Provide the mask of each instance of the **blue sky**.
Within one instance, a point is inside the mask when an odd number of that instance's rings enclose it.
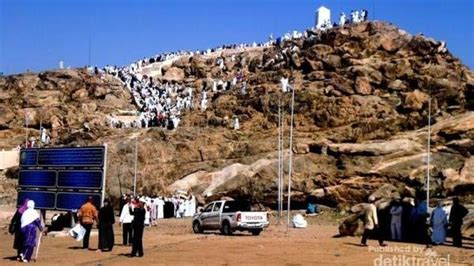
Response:
[[[295,29],[300,30],[311,27],[314,23],[314,12],[317,7],[324,5],[332,10],[332,19],[336,22],[339,12],[344,11],[348,14],[351,9],[369,9],[369,18],[391,22],[413,34],[421,33],[439,40],[446,40],[450,51],[472,69],[474,68],[474,0],[363,0],[359,1],[349,0],[240,0],[128,0],[0,0],[0,72],[7,74],[23,72],[27,70],[38,71],[57,68],[59,60],[63,60],[66,66],[81,67],[89,63],[89,38],[91,42],[91,64],[101,66],[107,64],[124,65],[141,58],[166,51],[203,49],[217,45],[244,42],[265,41],[271,32],[276,36]]]

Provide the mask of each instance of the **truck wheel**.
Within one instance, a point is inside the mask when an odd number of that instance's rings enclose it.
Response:
[[[252,235],[257,236],[261,233],[262,230],[260,229],[253,229],[255,230],[251,230]]]
[[[193,229],[194,233],[199,234],[203,233],[203,230],[199,222],[197,221],[196,220],[193,224]]]
[[[233,233],[230,225],[229,222],[224,222],[222,226],[221,232],[225,235],[232,235],[232,233]]]

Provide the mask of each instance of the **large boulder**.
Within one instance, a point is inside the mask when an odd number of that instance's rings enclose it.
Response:
[[[172,67],[167,70],[162,78],[163,80],[168,81],[182,81],[185,77],[185,75],[184,70],[176,67]]]
[[[405,95],[404,102],[404,108],[408,110],[418,111],[422,109],[425,103],[428,101],[429,97],[427,94],[417,89],[415,91],[406,93]]]

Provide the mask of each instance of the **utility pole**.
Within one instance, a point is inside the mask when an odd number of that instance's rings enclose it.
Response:
[[[281,153],[281,97],[280,97],[278,105],[278,178],[277,182],[278,192],[278,224],[280,224],[281,214],[281,208],[282,210],[281,201]]]
[[[295,83],[292,88],[291,112],[290,123],[290,129],[289,150],[289,158],[288,179],[288,196],[287,217],[287,230],[289,227],[290,222],[291,200],[291,192],[292,172],[292,159],[293,151],[292,153],[293,135],[294,114],[294,107]]]
[[[138,153],[137,136],[135,139],[135,156],[134,171],[134,175],[133,190],[134,198],[136,195],[136,189],[137,173],[137,161]]]
[[[429,210],[430,190],[430,162],[431,158],[430,153],[430,148],[431,128],[431,96],[430,96],[428,104],[428,127],[427,146],[427,178],[426,193],[426,197],[427,211]]]

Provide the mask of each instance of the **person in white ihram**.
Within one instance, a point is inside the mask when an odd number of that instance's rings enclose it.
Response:
[[[282,92],[285,93],[289,91],[288,86],[289,81],[288,78],[286,78],[282,77],[280,80],[281,84]]]
[[[370,196],[368,200],[369,202],[367,206],[365,211],[364,224],[364,232],[361,241],[361,245],[363,246],[367,246],[367,239],[371,236],[377,237],[379,242],[380,246],[385,246],[387,245],[383,243],[381,236],[378,231],[378,224],[377,209],[374,203],[375,201],[375,197],[371,196]]]
[[[342,12],[340,16],[339,25],[340,26],[344,26],[344,25],[346,21],[346,16],[344,12]]]
[[[240,128],[239,119],[236,117],[234,120],[234,130],[239,130]]]

